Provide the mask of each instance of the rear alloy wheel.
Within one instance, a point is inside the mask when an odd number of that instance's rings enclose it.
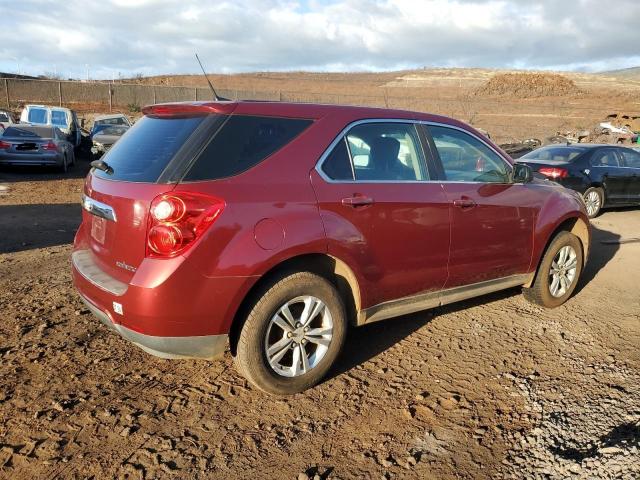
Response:
[[[540,264],[533,285],[529,288],[523,288],[523,294],[526,299],[533,303],[550,308],[554,308],[561,305],[571,296],[577,285],[583,267],[583,254],[582,245],[578,237],[569,232],[564,231],[557,234],[547,249]]]
[[[584,193],[583,197],[587,212],[589,218],[593,218],[597,216],[601,209],[604,202],[604,194],[602,189],[595,187],[591,187]]]
[[[301,296],[288,301],[272,316],[267,329],[264,346],[265,354],[270,365],[276,374],[286,377],[297,377],[305,374],[317,366],[326,354],[333,338],[333,321],[331,313],[323,301],[313,296]]]
[[[347,327],[344,305],[335,287],[323,277],[310,272],[298,272],[277,277],[263,288],[252,308],[239,334],[235,360],[238,369],[250,382],[265,392],[276,394],[291,394],[303,391],[319,383],[331,367],[343,346]]]

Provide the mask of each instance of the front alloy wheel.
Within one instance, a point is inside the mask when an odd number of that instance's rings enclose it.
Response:
[[[523,293],[526,299],[533,303],[549,308],[554,308],[563,304],[573,293],[578,283],[583,267],[583,247],[579,238],[568,231],[561,231],[553,238],[544,254],[537,271],[533,284],[528,288],[523,288]]]
[[[560,249],[554,258],[549,273],[549,288],[550,292],[554,297],[559,298],[566,294],[576,278],[577,266],[577,254],[572,246],[568,245]]]

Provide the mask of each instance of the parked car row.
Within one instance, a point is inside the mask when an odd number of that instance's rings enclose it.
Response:
[[[56,166],[65,171],[73,164],[84,143],[87,134],[83,134],[76,112],[67,108],[38,105],[26,105],[20,115],[20,123],[15,123],[9,111],[0,110],[0,164],[9,165],[29,165]],[[89,136],[92,146],[91,151],[92,159],[97,158],[109,149],[126,131],[131,125],[130,120],[123,114],[97,116]]]

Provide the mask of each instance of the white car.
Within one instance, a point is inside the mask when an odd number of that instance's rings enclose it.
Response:
[[[67,108],[46,106],[42,105],[26,105],[21,113],[20,122],[40,126],[51,126],[59,128],[73,146],[78,147],[81,142],[81,131],[76,112]]]
[[[12,118],[11,113],[5,110],[0,110],[0,131],[5,129],[15,123]]]

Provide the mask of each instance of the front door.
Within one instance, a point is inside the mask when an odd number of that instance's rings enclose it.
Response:
[[[540,192],[528,185],[510,183],[511,165],[479,138],[457,128],[429,125],[427,129],[440,161],[442,182],[451,210],[452,225],[449,276],[445,289],[526,273],[530,267],[533,243],[533,232],[537,210],[541,204]]]
[[[358,277],[360,285],[362,309],[388,301],[426,292],[435,292],[441,290],[447,278],[450,227],[448,202],[440,182],[432,182],[416,127],[411,123],[379,121],[357,124],[335,143],[329,155],[321,162],[319,170],[312,170],[311,180],[318,200],[320,213],[328,239],[328,249],[330,254],[349,264]]]

